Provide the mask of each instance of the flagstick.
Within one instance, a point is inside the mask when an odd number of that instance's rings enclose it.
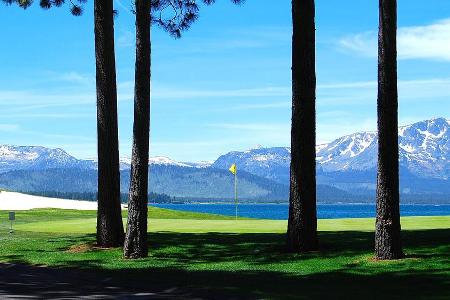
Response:
[[[236,169],[235,176],[235,218],[237,221],[238,213],[238,208],[237,191],[237,171]]]

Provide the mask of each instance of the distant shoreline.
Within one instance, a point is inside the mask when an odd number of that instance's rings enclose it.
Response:
[[[234,205],[236,204],[229,202],[182,202],[160,203],[153,203],[149,202],[148,205]],[[317,205],[371,205],[375,206],[375,203],[353,202],[346,203],[340,202],[333,203],[329,202],[324,203],[322,202],[318,202]],[[289,205],[289,203],[269,202],[263,202],[265,203],[257,202],[246,202],[244,203],[240,203],[237,205]],[[441,206],[450,205],[450,201],[447,203],[403,203],[400,205],[428,206]]]
[[[376,215],[376,208],[375,204],[317,204],[317,219],[364,218],[374,218]],[[240,217],[259,219],[287,220],[289,213],[289,208],[288,204],[240,204],[237,208],[239,218]],[[192,203],[183,205],[177,204],[153,204],[154,207],[182,211],[189,211],[198,213],[217,214],[228,216],[235,216],[236,212],[235,205],[231,203],[221,204],[196,204]],[[450,204],[400,204],[401,216],[450,216]]]

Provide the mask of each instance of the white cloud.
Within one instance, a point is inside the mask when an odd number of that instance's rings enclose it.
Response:
[[[231,98],[260,97],[278,97],[285,96],[290,97],[291,93],[291,87],[264,87],[258,88],[240,89],[218,90],[209,90],[205,89],[191,90],[185,90],[178,88],[168,88],[162,87],[160,88],[154,88],[152,96],[156,99],[168,98],[175,99],[198,98]]]
[[[347,36],[339,40],[338,44],[341,49],[346,50],[350,50],[351,52],[355,52],[361,55],[371,57],[377,57],[377,33],[373,31],[369,31],[371,32],[366,32]]]
[[[230,139],[229,145],[231,150],[238,150],[235,148],[240,147],[244,150],[259,144],[267,146],[283,146],[288,145],[290,140],[291,124],[290,118],[288,117],[285,122],[269,123],[258,122],[250,123],[240,123],[236,122],[209,124],[208,126],[212,128],[216,128],[216,135],[225,137],[225,139]]]
[[[192,99],[205,99],[212,100],[220,98],[257,98],[257,99],[276,97],[285,100],[281,101],[267,103],[263,101],[258,100],[258,103],[247,103],[238,105],[233,108],[234,110],[245,109],[264,109],[283,108],[290,107],[290,100],[292,95],[290,86],[278,86],[260,87],[245,89],[227,89],[223,90],[197,89],[185,89],[181,87],[169,86],[153,85],[152,95],[152,99],[157,101],[161,99],[179,100]],[[319,103],[328,103],[339,102],[340,104],[359,103],[370,100],[376,99],[377,85],[377,81],[359,81],[354,82],[345,82],[318,84],[317,89],[317,98]],[[404,101],[416,99],[420,99],[428,101],[432,101],[437,97],[450,97],[450,78],[433,78],[429,79],[407,80],[398,80],[399,98]],[[123,98],[127,100],[132,99],[132,91],[129,94],[123,93]]]
[[[121,48],[125,48],[134,47],[135,45],[135,37],[132,31],[123,31],[116,39],[116,43],[117,47]]]
[[[220,36],[220,38],[210,38],[206,39],[202,36],[190,36],[189,38],[192,43],[186,44],[182,47],[173,47],[166,45],[156,44],[153,46],[156,51],[175,53],[181,52],[185,55],[187,53],[198,54],[214,52],[233,51],[237,50],[269,48],[284,46],[289,46],[291,42],[292,28],[280,26],[259,26],[246,29],[236,27],[218,31],[212,32],[214,36]]]
[[[370,88],[377,87],[377,82],[375,81],[364,81],[360,82],[348,82],[338,83],[322,84],[318,84],[317,88],[320,90],[337,89],[344,89],[365,88]]]
[[[42,109],[54,107],[87,106],[95,107],[96,103],[96,94],[94,89],[81,92],[71,89],[72,90],[60,91],[23,90],[0,90],[0,109],[3,111],[7,110],[12,112],[33,111],[33,112],[38,109]],[[133,100],[133,93],[129,92],[121,93],[119,90],[118,97],[118,101],[129,101]]]
[[[398,53],[399,59],[429,59],[443,61],[450,61],[450,19],[444,19],[429,25],[422,26],[400,27],[398,30]],[[339,42],[339,46],[344,49],[364,56],[373,57],[377,57],[377,32],[371,31],[348,36],[343,38]]]
[[[73,71],[71,72],[65,73],[61,75],[58,79],[64,81],[72,83],[74,83],[86,85],[90,85],[95,84],[95,78],[91,76],[82,74]]]
[[[273,124],[269,123],[223,123],[211,124],[208,126],[212,127],[231,130],[237,130],[242,131],[240,130],[249,131],[265,131],[263,132],[272,131],[281,132],[286,131],[290,131],[290,126],[289,122],[285,123],[277,123]]]
[[[20,130],[20,126],[16,124],[0,124],[0,131],[7,132],[12,132]]]
[[[336,104],[340,105],[349,104],[365,104],[369,101],[375,101],[377,97],[377,81],[364,81],[366,82],[337,83],[318,86],[318,95],[317,97],[319,105],[325,105]],[[403,103],[408,102],[413,102],[418,100],[423,101],[430,102],[449,101],[446,98],[450,97],[450,78],[437,78],[433,79],[413,80],[398,80],[399,101]]]
[[[233,108],[233,110],[245,110],[264,109],[269,109],[286,108],[290,108],[293,102],[289,101],[283,101],[281,102],[259,103],[246,104],[238,105]]]
[[[95,92],[89,93],[83,93],[67,92],[63,93],[35,91],[31,90],[19,90],[1,91],[0,89],[0,106],[10,107],[14,106],[16,108],[24,105],[35,108],[34,105],[41,107],[54,106],[63,106],[95,103]]]
[[[5,118],[18,120],[19,119],[74,119],[91,118],[95,118],[96,114],[94,113],[9,113],[6,115],[1,117]]]
[[[246,98],[259,99],[275,97],[285,100],[281,101],[267,102],[258,99],[257,103],[242,102],[231,108],[232,110],[290,108],[291,87],[287,86],[265,87],[260,87],[245,89],[212,90],[208,89],[185,89],[178,87],[162,86],[154,86],[152,92],[152,101],[168,99],[173,100],[183,100],[188,99],[199,100],[204,99],[211,100],[223,98],[231,98],[242,99]],[[85,105],[95,107],[96,98],[95,90],[80,92],[72,89],[64,91],[16,90],[0,90],[0,108],[11,113],[16,113],[28,111],[36,115],[36,110],[54,107],[65,107]],[[366,103],[376,98],[377,81],[363,81],[361,82],[350,82],[319,84],[317,93],[318,105],[338,103],[340,105],[345,104]],[[443,98],[450,97],[450,78],[436,78],[434,79],[412,80],[400,80],[398,84],[399,88],[399,96],[401,101],[419,100],[428,101],[439,101]],[[130,85],[126,82],[119,85],[118,101],[133,101],[133,92]]]
[[[341,117],[337,116],[330,120],[329,119],[323,120],[323,116],[318,115],[317,124],[317,144],[328,143],[340,137],[358,132],[367,131],[372,131],[376,130],[377,122],[375,118],[359,118],[356,116],[350,116],[342,115]]]
[[[76,141],[95,142],[96,140],[95,132],[89,136],[83,135],[60,134],[34,130],[27,129],[19,125],[13,124],[0,124],[0,131],[11,131],[16,133],[20,133],[22,135],[38,137],[41,139],[52,140],[52,141],[57,140],[61,141],[65,140],[72,141]]]

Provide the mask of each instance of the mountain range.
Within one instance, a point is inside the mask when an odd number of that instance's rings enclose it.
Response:
[[[240,197],[249,201],[287,201],[288,195],[290,156],[290,147],[277,147],[267,148],[259,147],[245,151],[234,151],[223,155],[213,162],[192,163],[175,161],[165,157],[153,157],[150,161],[150,186],[152,192],[165,194],[182,199],[201,200],[212,200],[229,199],[233,198],[232,177],[227,170],[232,163],[236,163],[238,167]],[[405,201],[420,202],[450,202],[450,121],[444,118],[436,118],[399,127],[400,180],[402,197]],[[80,192],[96,190],[96,176],[97,163],[95,159],[85,160],[75,158],[61,149],[53,149],[37,146],[22,146],[0,145],[0,187],[23,191],[41,191]],[[359,132],[339,138],[329,143],[316,146],[317,160],[318,200],[325,202],[364,202],[373,201],[376,183],[377,149],[378,138],[376,132]],[[121,191],[127,192],[129,179],[130,159],[124,157],[121,161]]]

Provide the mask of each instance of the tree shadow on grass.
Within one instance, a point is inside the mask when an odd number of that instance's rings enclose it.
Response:
[[[38,298],[93,296],[126,296],[132,298],[146,298],[153,297],[174,299],[179,298],[187,299],[194,298],[217,299],[254,299],[258,298],[281,299],[431,299],[447,299],[450,295],[448,274],[446,275],[437,270],[417,271],[387,272],[375,274],[354,274],[345,269],[329,272],[294,276],[280,272],[256,271],[227,272],[223,271],[187,271],[174,268],[154,269],[120,270],[110,271],[93,269],[97,272],[75,269],[51,269],[17,265],[15,270],[8,270],[15,275],[2,276],[3,267],[0,267],[0,296],[13,295],[33,295]]]
[[[163,232],[149,234],[151,258],[132,262],[122,260],[120,249],[106,251],[107,255],[102,255],[102,250],[93,250],[91,258],[81,255],[63,259],[56,263],[60,268],[46,268],[44,273],[34,267],[22,265],[28,263],[26,254],[5,256],[0,257],[4,261],[20,263],[24,269],[17,273],[43,274],[33,277],[35,284],[20,287],[44,298],[61,292],[79,296],[91,293],[97,295],[130,295],[137,297],[154,293],[152,297],[183,298],[272,298],[299,299],[306,298],[363,299],[385,298],[394,299],[450,299],[450,230],[403,231],[403,240],[408,256],[405,260],[393,262],[371,262],[373,250],[373,232],[320,232],[321,251],[302,255],[284,253],[285,234],[240,234],[210,233],[198,234]],[[65,251],[69,245],[93,241],[93,235],[70,237],[52,251]],[[13,293],[18,286],[9,284],[0,274],[0,290]],[[58,284],[46,283],[45,274],[55,272]],[[111,260],[116,260],[118,266],[111,267]],[[62,241],[55,238],[51,243]],[[89,288],[76,288],[81,285]]]
[[[269,234],[265,233],[250,234],[208,233],[194,234],[163,232],[149,234],[150,248],[154,256],[172,257],[177,260],[195,261],[207,263],[213,263],[231,261],[238,259],[254,263],[266,264],[275,262],[279,263],[321,258],[351,257],[371,253],[374,248],[374,234],[370,232],[345,231],[345,232],[319,232],[320,251],[299,255],[285,253],[285,234]],[[409,249],[414,248],[414,257],[431,257],[443,259],[447,262],[450,258],[450,230],[424,230],[422,231],[404,231],[402,241]],[[439,253],[429,253],[429,248],[446,247],[449,251],[439,251]],[[167,249],[180,249],[172,254]],[[422,249],[427,253],[420,254]]]

